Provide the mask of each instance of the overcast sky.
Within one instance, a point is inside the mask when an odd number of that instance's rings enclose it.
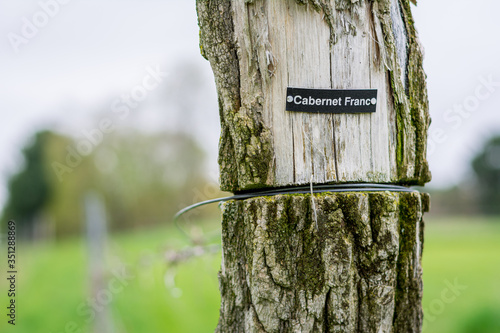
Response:
[[[40,3],[47,3],[53,0],[0,0],[0,86],[0,108],[2,117],[0,131],[0,206],[5,199],[5,174],[16,169],[20,159],[20,149],[35,130],[48,126],[63,126],[66,132],[77,131],[84,124],[88,112],[105,108],[115,99],[141,82],[147,73],[148,66],[160,65],[163,71],[171,73],[166,79],[175,82],[176,67],[182,62],[192,64],[199,72],[199,77],[207,91],[204,95],[207,107],[202,121],[208,129],[201,140],[210,152],[211,166],[216,165],[216,156],[218,129],[215,89],[209,64],[199,55],[198,32],[194,0],[73,0],[59,7],[43,26],[15,50],[9,40],[10,33],[20,34],[26,17],[31,20],[41,12]],[[441,1],[420,0],[418,7],[412,6],[421,41],[425,48],[425,69],[427,74],[432,121],[430,134],[431,148],[429,155],[433,177],[432,186],[447,186],[456,183],[469,171],[468,162],[488,137],[500,131],[500,83],[500,40],[498,36],[500,29],[500,3],[494,0],[472,1],[459,0]],[[152,116],[140,127],[158,125],[158,121]]]

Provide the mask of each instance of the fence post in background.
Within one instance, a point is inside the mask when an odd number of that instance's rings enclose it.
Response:
[[[226,202],[223,207],[222,228],[223,259],[220,273],[221,307],[217,332],[420,332],[422,324],[422,283],[423,213],[429,206],[429,196],[402,188],[382,191],[380,184],[423,185],[431,179],[425,155],[429,121],[425,75],[422,68],[422,53],[413,23],[408,0],[351,1],[331,0],[252,0],[197,0],[201,53],[211,63],[217,87],[221,125],[219,156],[221,190],[236,192],[308,185],[312,192],[325,184],[344,184],[343,192],[284,194]],[[357,191],[364,187],[372,190]]]
[[[107,289],[106,266],[105,261],[106,255],[107,233],[106,213],[103,201],[96,192],[87,192],[84,201],[87,235],[88,258],[90,285],[90,298],[99,304],[99,308],[95,312],[95,317],[93,323],[93,332],[98,333],[107,332],[111,333],[114,332],[113,323],[108,305],[110,300],[101,298],[106,295]]]

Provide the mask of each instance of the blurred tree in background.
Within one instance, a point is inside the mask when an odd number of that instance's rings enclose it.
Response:
[[[206,162],[205,149],[210,149],[209,141],[216,143],[218,134],[210,122],[212,118],[217,126],[217,107],[207,102],[207,83],[213,81],[212,77],[204,78],[196,65],[183,60],[168,77],[153,91],[149,91],[147,99],[134,101],[127,113],[116,113],[107,103],[101,108],[102,112],[86,111],[85,123],[62,123],[61,127],[67,131],[67,135],[47,130],[37,133],[23,151],[24,165],[14,172],[9,181],[7,204],[3,211],[4,219],[13,219],[24,225],[36,237],[56,237],[83,232],[84,226],[83,201],[86,193],[90,191],[99,193],[107,212],[108,224],[111,230],[140,227],[170,222],[174,213],[185,206],[221,195],[212,175],[209,183]],[[217,205],[204,209],[196,210],[197,219],[218,214]],[[100,125],[104,119],[109,123],[105,132]],[[119,96],[131,96],[129,91]]]
[[[97,177],[100,191],[106,199],[112,228],[134,227],[168,222],[178,209],[178,206],[184,202],[189,202],[188,198],[192,196],[192,189],[203,186],[206,182],[204,168],[204,162],[205,154],[191,137],[183,133],[161,133],[146,135],[140,133],[127,131],[113,135],[96,150],[94,159],[98,172]]]
[[[205,154],[192,137],[184,133],[144,133],[127,129],[119,129],[110,134],[85,157],[77,152],[79,141],[50,131],[44,131],[37,133],[32,141],[23,151],[24,167],[10,178],[8,190],[9,198],[3,214],[5,219],[15,219],[27,235],[40,238],[80,233],[84,226],[83,198],[88,191],[99,192],[104,199],[111,231],[170,222],[173,215],[181,205],[192,204],[193,189],[202,188],[206,183],[204,168]]]
[[[490,214],[500,214],[500,136],[497,136],[490,139],[485,145],[482,151],[476,156],[472,162],[473,169],[477,177],[478,185],[478,198],[480,202],[479,207],[483,213]]]
[[[19,225],[21,231],[27,232],[32,229],[34,221],[39,218],[39,214],[50,198],[51,190],[50,183],[45,171],[44,151],[51,133],[47,131],[36,133],[31,143],[22,151],[24,161],[24,165],[19,172],[12,176],[8,183],[9,198],[5,207],[3,220],[11,219],[15,218]]]
[[[427,189],[430,193],[432,197],[432,204],[431,213],[444,216],[447,215],[500,215],[500,135],[496,135],[487,141],[470,163],[473,175],[467,175],[461,182],[454,186],[447,188],[433,188]]]

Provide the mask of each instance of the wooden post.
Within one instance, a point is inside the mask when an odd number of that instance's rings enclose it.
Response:
[[[197,0],[201,52],[211,63],[217,86],[222,130],[219,159],[222,190],[237,192],[245,190],[308,184],[341,183],[389,183],[405,185],[422,185],[431,179],[425,155],[429,119],[425,77],[422,67],[422,54],[413,24],[408,0],[349,1],[345,0]],[[222,226],[223,258],[220,276],[221,308],[218,332],[420,332],[422,321],[421,257],[423,242],[422,212],[428,208],[428,196],[404,192],[338,193],[266,196],[224,204]],[[285,111],[287,87],[338,89],[378,89],[376,112],[352,114],[302,113]]]
[[[91,289],[90,296],[93,299],[99,299],[99,294],[107,288],[108,282],[105,275],[105,263],[107,240],[107,232],[106,211],[102,199],[94,192],[88,192],[85,196],[84,206],[85,208],[85,218],[87,230],[87,238],[90,284]],[[115,332],[110,311],[108,304],[101,304],[101,309],[95,312],[95,317],[92,332],[97,333],[104,332],[111,333]]]

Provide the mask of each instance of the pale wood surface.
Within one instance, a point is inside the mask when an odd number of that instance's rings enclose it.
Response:
[[[222,83],[227,83],[229,72],[238,75],[231,98],[237,102],[221,106],[222,128],[230,134],[222,136],[221,146],[231,145],[232,149],[221,149],[221,164],[233,166],[221,169],[222,189],[234,190],[308,183],[312,178],[315,183],[340,182],[365,182],[422,184],[430,179],[425,158],[425,146],[428,118],[426,94],[418,94],[425,99],[414,103],[406,81],[416,81],[419,89],[425,89],[421,68],[421,53],[409,15],[396,0],[386,0],[377,2],[359,1],[353,4],[343,1],[235,0],[227,4],[225,16],[232,22],[222,22],[217,18],[203,18],[206,4],[200,0],[198,6],[201,28],[201,44],[214,69],[220,98],[226,95]],[[376,112],[363,114],[322,114],[289,112],[285,110],[286,90],[288,86],[306,88],[358,89],[378,89]],[[227,33],[232,37],[223,44],[204,38],[205,28],[229,24]],[[220,45],[234,47],[234,57],[228,67],[237,67],[237,71],[221,72],[221,58],[217,55]],[[408,77],[410,65],[420,69],[413,77]],[[413,45],[413,53],[408,57],[408,44]],[[241,133],[241,123],[246,127]],[[268,152],[260,155],[259,150]],[[211,23],[203,25],[204,20]]]

